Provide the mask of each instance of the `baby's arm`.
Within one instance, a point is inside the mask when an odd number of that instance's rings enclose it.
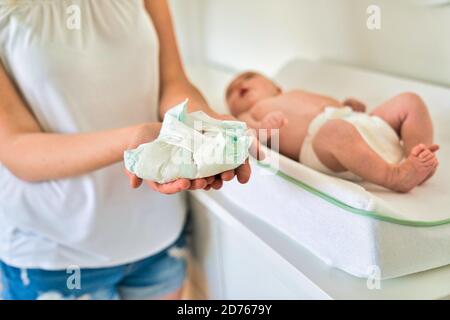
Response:
[[[246,112],[242,113],[237,116],[238,120],[242,121],[246,123],[248,127],[255,129],[260,129],[261,126],[261,122],[256,120],[251,114],[250,112]]]
[[[270,112],[260,121],[256,120],[249,112],[245,112],[238,116],[238,119],[247,123],[248,126],[255,129],[279,129],[287,123],[287,119],[282,112],[273,111],[275,112]]]
[[[260,142],[264,143],[268,143],[274,133],[273,129],[279,129],[287,123],[287,119],[282,112],[275,111],[269,113],[264,117],[262,121],[258,121],[254,119],[250,112],[246,112],[238,116],[239,120],[246,122],[249,127],[257,130]],[[258,131],[264,130],[267,132],[262,133]]]
[[[269,113],[265,116],[261,122],[261,128],[264,129],[279,129],[285,125],[288,121],[284,114],[278,111],[274,111]]]
[[[347,98],[347,99],[343,101],[342,105],[345,106],[347,106],[351,108],[356,112],[366,112],[366,105],[362,102],[356,99],[352,98]]]

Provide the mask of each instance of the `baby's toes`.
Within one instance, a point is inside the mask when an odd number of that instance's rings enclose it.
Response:
[[[436,144],[434,144],[432,145],[428,148],[431,152],[435,153],[433,152],[437,152],[440,148],[440,146]]]
[[[429,150],[424,144],[420,144],[416,146],[412,149],[411,154],[412,155],[416,157],[417,157],[423,152],[426,150],[429,151]]]
[[[424,167],[426,168],[430,168],[432,169],[437,168],[438,163],[437,162],[435,159],[432,159],[426,162],[423,162]]]
[[[437,168],[439,166],[439,162],[436,157],[435,159],[434,157],[433,162],[433,167]]]
[[[421,159],[423,161],[428,161],[432,159],[433,157],[434,159],[434,154],[430,151],[427,149],[423,151],[419,154],[419,159]]]
[[[427,155],[426,157],[422,158],[420,158],[420,160],[422,163],[424,165],[428,167],[430,166],[433,167],[437,166],[438,163],[436,157],[435,158],[434,154],[430,154],[432,155]]]

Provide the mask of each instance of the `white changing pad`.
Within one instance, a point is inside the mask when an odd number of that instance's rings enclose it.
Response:
[[[443,88],[410,80],[406,80],[352,68],[322,63],[316,63],[299,60],[285,66],[275,78],[280,82],[285,89],[302,88],[331,95],[342,100],[350,94],[368,103],[370,110],[390,98],[402,92],[414,92],[423,97],[429,108],[434,123],[436,134],[436,143],[441,144],[441,151],[437,153],[441,165],[436,175],[422,187],[417,188],[407,194],[397,194],[368,183],[361,184],[367,191],[360,189],[360,192],[350,191],[345,188],[344,181],[326,176],[330,183],[336,184],[335,190],[344,189],[345,196],[365,202],[373,199],[372,207],[356,207],[369,211],[376,211],[380,214],[388,215],[402,220],[422,222],[426,225],[433,225],[441,223],[450,223],[450,170],[446,169],[446,164],[450,163],[450,128],[447,124],[450,120],[450,89]],[[319,190],[322,183],[318,183]]]
[[[396,277],[450,264],[450,173],[446,166],[450,159],[450,128],[447,124],[450,120],[450,90],[432,85],[338,65],[300,60],[296,60],[286,65],[274,78],[286,89],[297,88],[323,93],[342,99],[348,96],[354,96],[374,107],[391,97],[404,91],[412,91],[421,95],[429,106],[436,130],[436,142],[442,146],[438,155],[441,165],[435,177],[427,183],[407,194],[397,194],[369,184],[360,185],[322,174],[282,156],[277,160],[269,156],[271,164],[253,163],[254,174],[249,184],[245,186],[235,183],[226,183],[220,194],[239,207],[285,233],[331,265],[359,277],[379,276],[384,279]],[[217,90],[213,103],[218,103]],[[280,170],[274,172],[277,166]]]

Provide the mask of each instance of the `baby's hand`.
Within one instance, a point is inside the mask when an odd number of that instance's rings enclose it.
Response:
[[[288,121],[284,114],[281,112],[277,111],[275,112],[271,112],[265,116],[261,122],[261,128],[264,129],[279,129],[285,125],[286,125]]]
[[[270,113],[266,115],[260,123],[260,129],[268,131],[263,135],[260,135],[260,139],[262,143],[265,143],[269,142],[273,135],[275,134],[274,130],[279,129],[282,127],[287,124],[288,120],[287,119],[282,112],[270,112]],[[265,138],[261,138],[264,137],[265,135]]]
[[[352,98],[347,98],[343,103],[344,106],[347,106],[353,109],[354,111],[359,112],[366,112],[366,105],[360,101],[356,99]]]

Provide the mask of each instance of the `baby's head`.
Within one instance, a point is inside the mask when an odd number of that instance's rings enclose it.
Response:
[[[281,88],[274,83],[273,81],[259,73],[253,72],[246,72],[239,75],[231,82],[226,91],[226,100],[233,116],[237,116],[242,113],[247,111],[257,103],[257,102],[267,98],[275,96],[281,93]]]

